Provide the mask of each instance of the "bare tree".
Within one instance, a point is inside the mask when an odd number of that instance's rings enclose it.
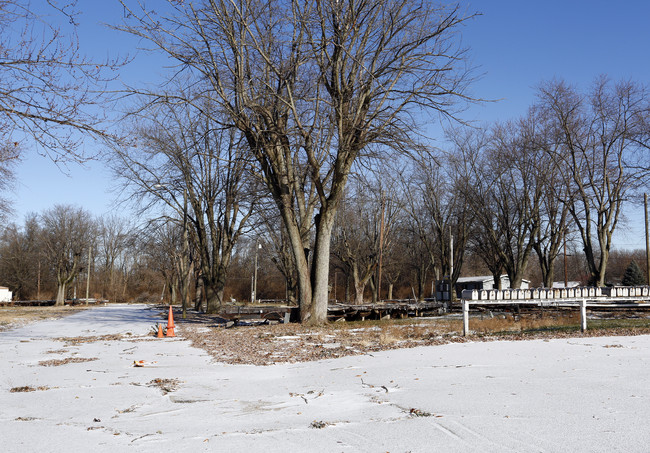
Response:
[[[458,154],[457,161],[461,177],[466,182],[461,186],[465,197],[474,212],[475,226],[472,236],[473,247],[493,274],[496,283],[500,281],[500,271],[505,270],[509,277],[511,287],[519,289],[540,227],[540,209],[543,185],[535,164],[536,160],[534,144],[520,121],[495,126],[491,132],[483,131],[471,132],[457,149]]]
[[[260,209],[261,213],[261,224],[257,234],[267,239],[266,247],[270,247],[272,251],[270,258],[271,262],[274,264],[285,280],[285,296],[289,305],[297,305],[297,300],[296,296],[297,288],[297,274],[295,262],[286,230],[276,210],[267,204],[264,208]],[[305,243],[309,244],[308,236]],[[307,236],[310,229],[306,229]]]
[[[188,259],[191,249],[198,253],[191,262],[181,262],[184,274],[182,293],[185,307],[189,296],[188,279],[191,264],[198,263],[209,314],[218,312],[223,302],[223,294],[233,249],[238,239],[248,228],[248,222],[256,204],[257,188],[247,169],[247,146],[233,129],[222,130],[209,116],[201,114],[189,104],[177,105],[161,103],[138,114],[136,134],[139,139],[139,146],[116,150],[115,170],[131,189],[135,198],[144,202],[147,209],[156,206],[155,202],[162,202],[175,213],[175,219],[182,224],[182,230],[186,236],[184,240],[184,256]],[[206,111],[212,108],[207,102],[201,110]]]
[[[503,238],[501,251],[503,264],[512,288],[520,288],[536,238],[541,227],[540,211],[544,186],[543,179],[538,171],[535,143],[520,120],[496,127],[488,159],[496,174],[486,182],[491,185],[491,197],[498,226]]]
[[[337,214],[337,219],[335,223],[332,242],[332,252],[343,265],[347,275],[352,281],[355,293],[354,304],[360,304],[364,303],[364,293],[366,285],[371,284],[373,291],[373,300],[377,299],[377,285],[374,279],[378,279],[378,268],[383,248],[390,243],[397,212],[395,196],[384,184],[386,175],[375,173],[376,181],[362,175],[355,175],[353,183],[349,185],[348,193]],[[381,230],[383,222],[383,233]]]
[[[472,226],[474,213],[470,208],[468,200],[462,195],[462,189],[458,186],[467,182],[457,175],[452,153],[433,158],[430,154],[424,154],[414,163],[409,173],[402,176],[405,198],[405,209],[409,217],[409,221],[430,258],[435,280],[450,279],[452,288],[461,273],[466,247]],[[452,134],[452,145],[459,147],[463,146],[461,137]],[[452,237],[454,246],[452,251]]]
[[[2,143],[1,138],[9,134],[4,133],[2,124],[0,124],[0,194],[7,193],[13,186],[15,177],[14,172],[14,168],[19,160],[20,150],[18,142],[12,142]],[[0,196],[0,221],[6,220],[7,215],[11,212],[11,204],[9,200],[3,196]]]
[[[12,291],[16,300],[23,300],[37,293],[38,269],[39,257],[39,237],[40,229],[35,215],[31,215],[26,219],[23,229],[11,223],[3,229],[0,238],[0,284],[9,287]]]
[[[115,60],[92,61],[82,55],[76,33],[78,12],[74,1],[61,6],[51,0],[37,12],[34,4],[25,0],[0,0],[0,127],[0,140],[6,141],[10,148],[26,136],[35,141],[46,154],[55,161],[66,160],[82,161],[86,159],[81,148],[82,135],[98,137],[107,137],[106,130],[102,113],[107,101],[105,85],[115,76],[111,73],[124,63]]]
[[[188,289],[183,287],[183,281],[187,276],[184,272],[185,258],[183,254],[183,231],[179,224],[174,222],[159,221],[152,222],[140,231],[138,247],[145,259],[146,267],[162,275],[164,281],[162,291],[170,294],[171,304],[176,303],[179,297],[183,298],[184,292]]]
[[[128,277],[127,267],[130,261],[130,255],[135,254],[135,233],[133,225],[126,219],[113,214],[99,219],[98,224],[98,247],[93,253],[99,263],[99,270],[102,277],[102,286],[110,299],[114,300],[124,295],[125,281]]]
[[[569,209],[571,194],[567,185],[563,183],[561,168],[553,157],[557,151],[558,144],[554,137],[554,131],[536,108],[532,108],[523,124],[535,145],[535,164],[536,170],[534,176],[542,186],[541,203],[539,207],[539,217],[540,227],[537,232],[533,247],[537,255],[541,273],[542,284],[546,287],[551,287],[554,280],[555,265],[563,243],[565,243],[571,227]]]
[[[45,211],[41,216],[42,234],[42,239],[44,247],[44,252],[51,268],[56,275],[58,287],[56,305],[64,305],[68,287],[82,270],[86,262],[88,250],[94,238],[95,232],[94,221],[89,213],[80,208],[76,208],[69,205],[57,205]]]
[[[211,85],[203,93],[215,100],[227,115],[229,124],[242,132],[281,214],[290,240],[297,268],[302,322],[326,323],[330,242],[335,217],[353,163],[374,145],[383,144],[394,150],[412,146],[417,117],[423,111],[452,116],[454,100],[462,98],[468,81],[464,53],[455,39],[457,27],[466,20],[457,7],[438,7],[426,1],[372,1],[344,2],[328,0],[313,3],[247,0],[213,0],[197,4],[175,4],[176,14],[161,18],[148,11],[130,11],[133,22],[121,28],[145,39],[177,61],[182,69]],[[314,243],[311,264],[306,255],[300,224],[306,221],[303,192],[313,188],[318,195],[318,212],[314,217]],[[300,187],[301,168],[306,168],[310,179],[306,187]]]
[[[647,156],[650,143],[650,105],[647,88],[637,83],[626,81],[613,84],[604,76],[597,79],[588,93],[584,94],[562,81],[553,81],[542,84],[539,89],[539,107],[544,113],[553,129],[556,146],[549,150],[569,191],[565,201],[581,237],[592,284],[603,287],[613,234],[621,218],[624,204],[630,201],[638,187],[647,180],[648,173]]]

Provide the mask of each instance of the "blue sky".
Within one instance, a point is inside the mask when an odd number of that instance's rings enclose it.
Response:
[[[481,122],[503,121],[522,115],[534,99],[535,85],[556,76],[585,89],[599,74],[607,74],[613,79],[629,78],[650,85],[650,26],[650,2],[642,0],[625,0],[617,2],[598,0],[547,0],[543,1],[487,0],[460,2],[469,12],[478,11],[481,15],[470,21],[462,29],[463,43],[470,48],[472,61],[484,76],[472,86],[472,94],[477,97],[500,101],[472,107],[463,115],[466,119]],[[46,159],[29,150],[17,173],[20,181],[14,196],[16,212],[13,219],[20,224],[27,212],[40,212],[58,203],[77,204],[98,216],[114,210],[114,195],[109,191],[116,186],[109,171],[100,163],[92,163],[83,168],[73,164],[66,169],[68,176]],[[87,54],[100,57],[108,55],[134,53],[137,41],[105,28],[100,23],[121,21],[123,9],[114,2],[83,1],[80,8],[86,8],[81,18],[81,39]],[[124,80],[134,83],[155,81],[162,71],[154,58],[136,55],[136,61],[123,73]],[[641,208],[629,211],[629,231],[618,231],[615,248],[644,248]]]

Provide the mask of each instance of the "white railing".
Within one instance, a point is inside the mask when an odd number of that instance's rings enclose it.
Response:
[[[646,286],[639,287],[609,287],[605,288],[585,287],[550,289],[546,288],[493,290],[463,290],[462,295],[463,327],[463,335],[467,336],[469,332],[469,309],[471,304],[480,305],[501,305],[524,304],[542,306],[579,306],[581,315],[581,329],[584,333],[587,329],[587,319],[586,310],[587,306],[607,306],[611,303],[618,307],[631,307],[640,306],[637,302],[650,300],[650,287]],[[621,302],[630,302],[630,304],[621,304]]]

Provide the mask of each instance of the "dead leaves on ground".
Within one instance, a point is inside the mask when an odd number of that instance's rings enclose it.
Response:
[[[99,341],[116,341],[124,339],[124,335],[120,334],[106,334],[108,335],[90,336],[64,337],[58,337],[53,339],[57,341],[65,342],[67,346],[87,343],[91,343]],[[131,333],[127,333],[126,335],[131,335]]]
[[[181,381],[177,379],[169,378],[157,378],[150,381],[147,385],[148,387],[152,387],[160,389],[163,395],[170,393],[178,389],[180,385]]]
[[[38,365],[43,366],[59,366],[64,365],[70,363],[78,363],[94,361],[99,359],[96,357],[91,358],[73,357],[69,357],[62,359],[54,359],[42,361],[38,362]]]
[[[310,327],[297,324],[288,324],[224,329],[207,325],[185,324],[182,336],[191,341],[192,346],[205,350],[218,362],[233,364],[268,365],[279,363],[293,363],[336,358],[353,355],[371,355],[375,352],[392,349],[439,345],[451,343],[480,342],[501,340],[512,341],[539,339],[543,340],[602,336],[637,335],[650,333],[650,328],[627,329],[623,328],[602,329],[583,332],[576,330],[555,330],[532,332],[501,332],[463,337],[448,326],[449,320],[415,321],[411,323],[357,323],[330,325],[322,327]]]
[[[21,386],[19,387],[14,387],[10,389],[11,394],[12,393],[18,393],[27,392],[42,391],[48,390],[51,389],[47,386],[40,386],[36,387],[26,386]]]

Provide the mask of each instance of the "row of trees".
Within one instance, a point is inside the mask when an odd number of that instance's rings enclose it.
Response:
[[[85,210],[67,205],[58,205],[38,215],[29,215],[22,228],[12,224],[3,229],[0,244],[0,272],[3,284],[11,288],[17,299],[40,298],[54,295],[58,305],[62,305],[65,299],[71,296],[71,290],[82,272],[86,272],[91,259],[101,273],[101,277],[112,290],[107,296],[120,299],[119,294],[114,290],[119,286],[116,277],[119,270],[121,275],[127,275],[126,268],[129,264],[127,251],[129,236],[126,223],[115,217],[96,220]]]
[[[81,209],[62,205],[28,217],[23,226],[9,225],[0,233],[0,285],[9,286],[18,300],[41,299],[84,298],[88,287],[91,297],[116,301],[167,301],[198,309],[206,309],[206,299],[195,249],[189,253],[189,269],[182,267],[187,253],[181,221],[149,226],[143,229],[115,216],[95,219]],[[391,198],[391,191],[386,189],[375,204],[372,198],[347,198],[334,229],[328,298],[353,302],[368,300],[432,296],[434,279],[440,278],[423,241],[417,236],[407,206]],[[261,229],[240,239],[232,255],[224,288],[225,299],[250,300],[253,280],[257,276],[256,299],[296,300],[295,286],[285,276],[287,269],[282,260],[281,230]],[[615,251],[609,259],[607,281],[623,284],[645,278],[642,270],[629,262],[645,263],[644,251]],[[559,276],[584,282],[588,277],[585,255],[576,249],[577,240],[568,244],[566,274]],[[475,250],[468,248],[462,269],[464,275],[486,274],[487,269]],[[540,285],[541,269],[533,260],[525,276]],[[384,215],[384,248],[380,250],[382,199]],[[378,285],[380,275],[383,286]]]
[[[149,43],[151,50],[177,63],[168,80],[154,88],[129,87],[122,91],[131,100],[119,136],[109,135],[91,106],[104,98],[105,70],[114,68],[114,61],[92,66],[71,47],[50,47],[46,41],[37,49],[64,63],[45,64],[36,54],[21,55],[19,45],[4,34],[1,45],[13,51],[4,73],[0,107],[9,119],[3,127],[27,133],[50,152],[79,160],[77,131],[101,138],[110,150],[110,163],[125,186],[123,194],[140,208],[140,218],[149,218],[137,241],[145,246],[134,256],[143,257],[166,278],[166,285],[188,305],[192,294],[206,303],[207,312],[218,312],[226,296],[227,280],[242,253],[242,238],[257,237],[256,244],[264,242],[286,283],[286,292],[299,303],[302,322],[324,323],[333,270],[343,272],[360,302],[368,285],[375,299],[404,279],[405,268],[415,280],[411,292],[424,295],[427,280],[446,278],[455,283],[469,257],[478,258],[495,277],[505,271],[516,288],[536,254],[544,283],[551,283],[560,247],[567,239],[581,243],[591,284],[604,285],[612,237],[626,204],[647,181],[648,107],[646,88],[630,81],[613,84],[603,77],[585,94],[559,80],[543,84],[528,115],[514,122],[477,128],[448,128],[449,149],[432,149],[421,126],[444,117],[453,123],[461,103],[471,99],[467,91],[471,75],[457,29],[472,17],[458,8],[405,0],[292,2],[248,0],[197,1],[171,3],[159,13],[124,2],[125,22],[115,28]],[[27,24],[27,32],[40,20],[22,3],[1,2],[0,21]],[[95,89],[61,84],[67,78],[91,83]],[[65,292],[70,272],[60,272],[59,291]],[[58,43],[58,29],[50,28],[53,42]],[[75,16],[63,9],[73,24]]]

